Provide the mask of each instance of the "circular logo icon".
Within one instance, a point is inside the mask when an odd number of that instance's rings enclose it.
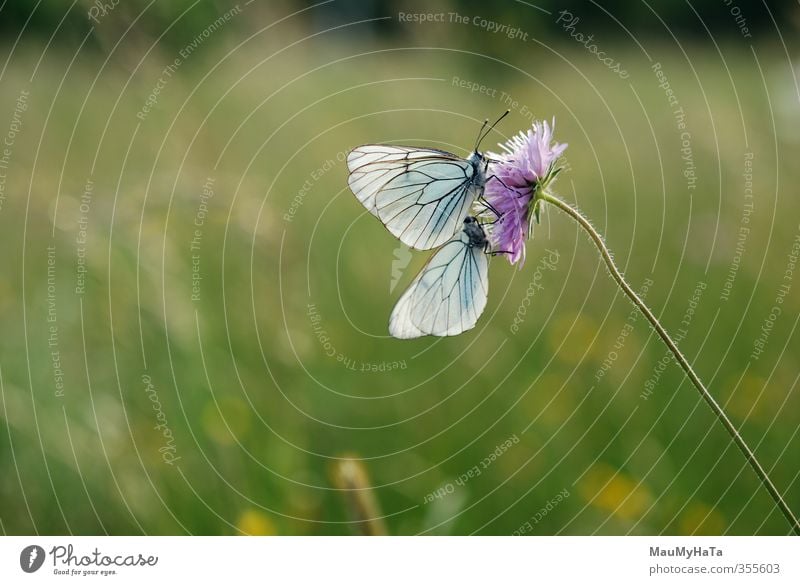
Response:
[[[30,545],[23,549],[20,555],[20,565],[23,571],[27,573],[32,573],[40,569],[44,562],[45,558],[45,551],[41,546],[35,545]]]

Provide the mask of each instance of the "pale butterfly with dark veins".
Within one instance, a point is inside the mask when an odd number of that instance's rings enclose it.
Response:
[[[507,112],[486,130],[488,121],[484,122],[472,153],[466,159],[439,149],[372,144],[357,147],[348,154],[349,186],[360,202],[406,245],[423,251],[439,247],[398,301],[391,315],[389,329],[391,336],[404,339],[428,335],[452,337],[474,327],[487,302],[488,286],[488,254],[503,253],[491,251],[486,233],[471,210],[479,199],[486,208],[492,208],[482,198],[487,179],[488,159],[477,149],[482,141]]]

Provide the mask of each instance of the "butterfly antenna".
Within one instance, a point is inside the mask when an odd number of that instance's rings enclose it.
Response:
[[[481,142],[483,138],[482,134],[487,125],[489,121],[488,119],[489,118],[485,119],[478,133],[474,149],[472,150],[476,151]]]
[[[483,139],[492,131],[494,127],[510,113],[510,110],[507,109],[497,120],[488,127],[485,132],[483,131],[487,124],[488,120],[484,122],[484,124],[481,129],[475,148],[476,151]]]

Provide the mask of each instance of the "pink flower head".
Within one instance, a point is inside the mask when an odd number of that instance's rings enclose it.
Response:
[[[500,154],[488,153],[488,157],[495,160],[490,165],[489,178],[485,187],[484,198],[499,216],[488,231],[495,251],[506,251],[511,265],[521,260],[520,268],[525,261],[525,242],[529,236],[531,214],[536,203],[535,195],[537,190],[545,188],[559,170],[555,164],[568,145],[551,142],[553,127],[545,121],[536,121],[526,133],[521,132],[500,146],[504,152]]]

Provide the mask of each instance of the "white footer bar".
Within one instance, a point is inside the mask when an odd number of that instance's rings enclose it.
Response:
[[[226,584],[257,578],[259,583],[323,583],[327,585],[387,584],[420,585],[431,583],[461,584],[481,583],[561,583],[584,578],[586,582],[655,583],[800,583],[800,538],[788,537],[392,537],[370,538],[344,537],[43,537],[0,537],[0,583],[155,583],[202,578],[205,584],[217,579]]]

